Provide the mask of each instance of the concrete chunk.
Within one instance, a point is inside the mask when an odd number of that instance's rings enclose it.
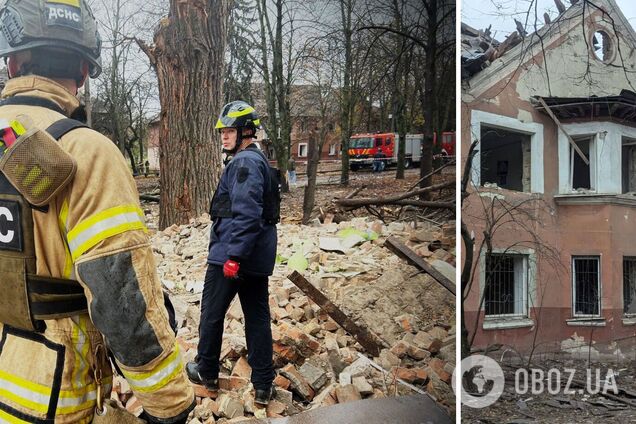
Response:
[[[373,388],[368,382],[365,377],[361,376],[357,376],[352,379],[352,383],[356,388],[360,394],[364,396],[373,394]]]
[[[356,388],[352,383],[348,385],[342,386],[336,388],[336,397],[339,403],[351,402],[352,401],[361,400],[360,394]]]
[[[223,417],[230,419],[245,415],[244,414],[244,407],[242,403],[229,395],[224,393],[219,396],[217,402],[219,406],[219,414]]]
[[[307,362],[300,367],[299,372],[305,379],[309,384],[315,391],[319,391],[322,386],[327,382],[327,373],[322,369],[313,365]]]

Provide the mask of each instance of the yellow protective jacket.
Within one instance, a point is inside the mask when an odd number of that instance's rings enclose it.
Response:
[[[47,212],[33,211],[37,275],[76,279],[83,287],[89,304],[89,315],[45,321],[46,331],[41,334],[22,331],[0,323],[0,422],[90,422],[94,416],[97,388],[93,370],[99,367],[107,385],[112,381],[112,371],[106,360],[96,360],[95,349],[106,342],[128,382],[152,421],[169,423],[185,416],[193,408],[194,394],[183,369],[182,361],[167,315],[135,183],[124,159],[112,141],[89,128],[79,128],[63,136],[58,143],[77,161],[77,172],[73,180],[50,204]],[[45,98],[60,106],[68,115],[79,106],[79,101],[62,86],[52,80],[35,76],[27,76],[8,80],[2,98],[24,95]],[[58,112],[39,106],[0,105],[0,119],[12,120],[19,115],[28,115],[36,126],[42,129],[65,117]]]

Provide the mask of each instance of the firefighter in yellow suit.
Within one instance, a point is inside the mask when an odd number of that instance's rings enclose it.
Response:
[[[47,422],[63,423],[92,422],[95,413],[99,379],[105,396],[109,398],[113,372],[103,352],[104,345],[110,350],[135,395],[143,405],[145,419],[152,423],[183,423],[194,406],[194,392],[185,375],[179,349],[170,326],[135,184],[124,158],[109,139],[90,129],[79,127],[61,136],[57,145],[76,162],[75,176],[43,207],[25,207],[14,189],[1,174],[0,191],[6,194],[0,201],[0,314],[8,318],[0,326],[0,423]],[[70,115],[80,106],[75,94],[88,75],[95,77],[101,72],[100,43],[93,14],[84,0],[4,0],[0,10],[0,57],[7,58],[9,77],[0,99],[0,123],[28,117],[33,126],[44,129]],[[62,301],[58,310],[46,309],[36,331],[5,324],[24,306],[8,298],[2,286],[19,280],[28,279],[31,314],[37,317],[37,300],[64,295],[67,282],[76,281],[85,305],[84,310],[70,315]],[[58,292],[37,296],[39,289],[45,294],[52,287],[62,288]],[[32,247],[35,258],[19,256]],[[33,269],[25,274],[22,263],[33,263]],[[22,220],[28,214],[32,219]]]

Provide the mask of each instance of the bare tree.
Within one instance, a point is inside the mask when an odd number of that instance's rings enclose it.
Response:
[[[122,153],[129,158],[133,173],[138,173],[137,164],[143,163],[144,153],[143,141],[148,119],[149,105],[155,91],[153,81],[149,78],[151,71],[147,64],[140,61],[135,55],[135,45],[124,31],[131,31],[133,21],[139,10],[120,0],[102,0],[98,5],[101,26],[105,35],[103,60],[104,64],[104,71],[96,83],[97,103],[98,109],[96,114],[90,113],[93,127],[98,130],[110,135]],[[92,103],[87,101],[87,106]]]
[[[304,77],[310,84],[313,89],[312,97],[316,98],[319,114],[319,120],[314,128],[309,148],[309,158],[307,166],[307,185],[304,192],[302,223],[306,225],[310,221],[315,202],[315,195],[317,175],[321,154],[335,119],[335,100],[334,83],[338,70],[333,64],[333,57],[327,52],[331,51],[328,37],[322,40],[323,44],[313,48],[304,63],[305,71]]]

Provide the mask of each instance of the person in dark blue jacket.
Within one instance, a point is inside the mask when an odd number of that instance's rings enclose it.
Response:
[[[251,379],[255,390],[255,402],[266,405],[274,394],[272,383],[275,375],[272,360],[272,338],[268,297],[268,277],[272,274],[275,262],[277,239],[276,224],[279,219],[279,194],[268,163],[264,155],[253,142],[260,121],[253,107],[243,101],[234,101],[224,106],[216,125],[221,134],[224,152],[232,158],[225,167],[212,201],[211,209],[212,225],[207,270],[201,304],[200,339],[196,361],[187,364],[186,369],[188,376],[192,382],[203,385],[210,390],[218,389],[219,364],[225,315],[232,300],[238,294],[245,318],[245,327],[248,352],[248,362],[252,369]]]

